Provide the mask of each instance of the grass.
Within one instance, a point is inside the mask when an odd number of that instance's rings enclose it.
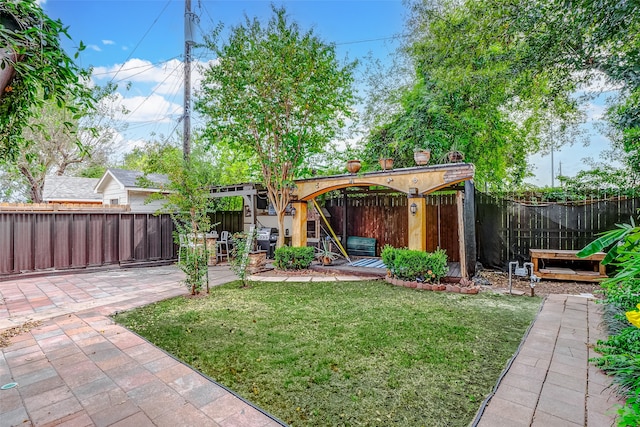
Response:
[[[237,282],[214,288],[209,297],[197,299],[176,298],[117,315],[116,320],[292,426],[344,425],[387,426],[466,426],[471,421],[485,396],[490,392],[503,368],[516,349],[540,305],[540,298],[518,298],[491,294],[469,295],[420,291],[391,286],[381,281],[361,282],[255,283],[249,288],[240,288]]]

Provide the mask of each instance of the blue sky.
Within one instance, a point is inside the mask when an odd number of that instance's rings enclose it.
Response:
[[[184,0],[45,0],[41,4],[49,16],[60,20],[68,27],[72,42],[64,41],[63,46],[71,53],[81,40],[87,46],[78,59],[79,65],[94,68],[94,80],[98,85],[112,81],[120,83],[118,102],[130,112],[122,118],[129,125],[118,136],[121,151],[130,149],[153,134],[167,136],[183,128],[178,121],[182,114],[183,92],[182,62],[184,50]],[[379,59],[388,59],[398,45],[397,40],[392,38],[404,32],[405,9],[401,0],[371,1],[299,1],[273,2],[285,6],[291,19],[297,21],[303,29],[313,28],[314,32],[327,42],[336,44],[340,58],[361,59],[370,52]],[[265,20],[270,16],[270,1],[226,1],[192,0],[192,10],[200,17],[195,41],[201,41],[201,33],[207,33],[220,22],[226,29],[243,22],[245,14]],[[565,148],[554,155],[556,172],[561,161],[563,174],[572,175],[585,167],[582,158],[597,155],[609,142],[592,132],[591,144],[587,149],[579,144]],[[533,156],[537,177],[529,181],[538,185],[550,185],[550,156]],[[193,53],[194,61],[203,63],[214,59],[209,52],[197,48]],[[601,104],[592,104],[588,112],[591,118],[597,118],[602,111]],[[198,76],[194,66],[193,86],[197,88]]]

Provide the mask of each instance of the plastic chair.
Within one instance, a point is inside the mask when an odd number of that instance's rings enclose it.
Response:
[[[226,256],[228,263],[230,254],[230,244],[231,244],[230,240],[231,236],[230,232],[226,231],[222,231],[216,245],[217,261],[221,260]],[[224,248],[224,253],[223,251]]]

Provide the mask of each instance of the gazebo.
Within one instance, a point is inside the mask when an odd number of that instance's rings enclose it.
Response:
[[[471,277],[475,272],[476,247],[475,240],[474,189],[473,185],[474,165],[465,163],[449,164],[406,168],[357,174],[347,174],[298,180],[294,181],[295,187],[292,197],[292,203],[295,214],[292,219],[291,242],[292,246],[307,246],[307,203],[323,193],[350,187],[384,187],[407,195],[408,248],[425,251],[427,247],[426,204],[425,196],[439,190],[450,189],[456,191],[458,237],[460,241],[459,250],[460,270],[463,277]]]

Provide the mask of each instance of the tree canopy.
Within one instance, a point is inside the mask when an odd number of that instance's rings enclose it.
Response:
[[[494,187],[511,186],[520,182],[527,174],[527,155],[545,148],[550,123],[561,123],[560,129],[567,129],[579,122],[581,117],[576,101],[572,96],[578,84],[566,67],[528,60],[536,48],[518,24],[527,19],[515,3],[505,0],[474,0],[458,1],[409,1],[411,15],[407,25],[410,35],[404,47],[414,66],[414,84],[400,96],[400,109],[372,131],[368,139],[366,154],[371,157],[389,142],[401,166],[410,166],[413,148],[430,148],[436,161],[451,149],[463,151],[466,161],[476,164],[476,181]]]
[[[205,136],[212,146],[225,142],[235,149],[247,150],[256,157],[261,168],[262,178],[278,217],[280,229],[278,246],[284,243],[284,212],[290,200],[292,179],[308,157],[325,149],[349,116],[353,98],[352,87],[354,63],[341,64],[336,57],[335,47],[322,41],[310,30],[305,32],[295,23],[288,20],[285,9],[272,6],[272,16],[264,26],[259,20],[246,17],[244,24],[231,28],[228,40],[221,40],[219,31],[206,38],[206,46],[218,56],[216,62],[205,69],[201,86],[195,106],[207,119]]]

